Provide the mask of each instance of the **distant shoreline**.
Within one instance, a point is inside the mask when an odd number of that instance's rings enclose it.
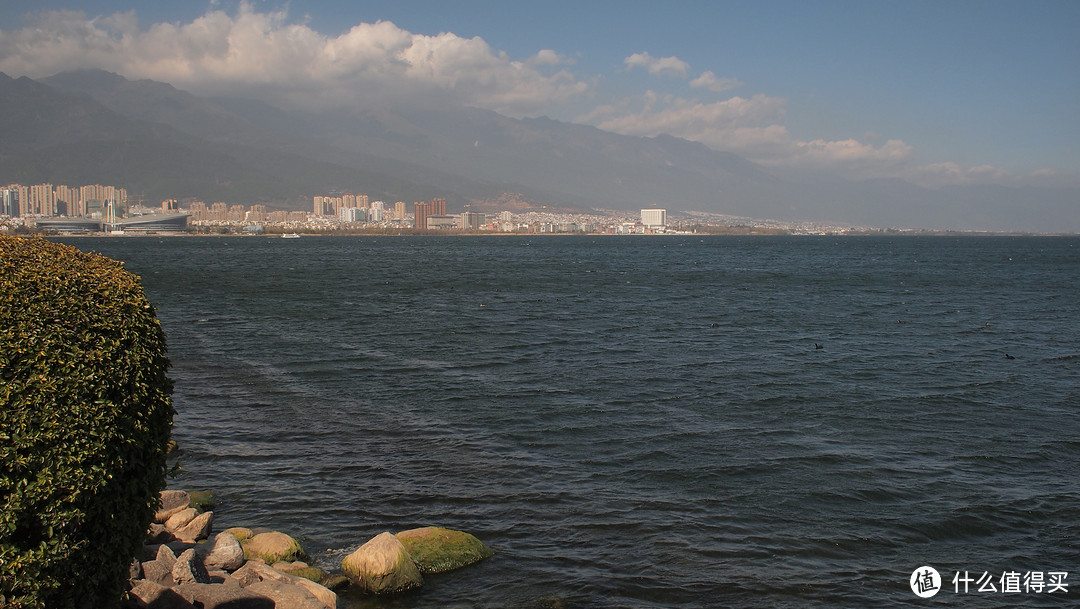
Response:
[[[357,231],[296,233],[301,237],[308,238],[335,237],[625,237],[630,238],[653,237],[665,238],[674,237],[714,237],[737,236],[762,237],[870,237],[879,236],[902,237],[1079,237],[1080,233],[989,232],[983,231],[917,230],[879,230],[819,233],[773,230],[747,230],[689,233],[657,233],[643,234],[637,233],[565,232],[525,233],[507,232],[371,232]],[[150,237],[191,238],[226,238],[230,237],[283,239],[281,233],[257,234],[225,233],[152,232],[150,233],[29,233],[23,236],[107,238],[143,238]]]

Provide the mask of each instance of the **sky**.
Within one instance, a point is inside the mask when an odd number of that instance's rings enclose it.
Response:
[[[677,1],[596,0],[521,2],[479,0],[387,2],[359,0],[228,0],[177,2],[118,0],[0,0],[0,73],[39,78],[75,68],[100,68],[126,76],[164,81],[197,94],[255,94],[281,106],[331,107],[385,102],[419,96],[491,109],[513,117],[546,116],[636,136],[676,135],[773,167],[827,172],[853,179],[898,178],[933,187],[955,184],[1080,186],[1080,2],[1043,0]]]

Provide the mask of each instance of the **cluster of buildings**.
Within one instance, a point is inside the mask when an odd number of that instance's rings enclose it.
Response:
[[[666,209],[642,209],[640,219],[617,215],[559,214],[533,211],[517,214],[507,211],[494,215],[470,211],[448,214],[446,199],[437,197],[425,202],[415,203],[374,201],[366,194],[314,195],[312,212],[297,210],[268,210],[264,204],[245,205],[216,202],[163,200],[158,208],[129,203],[127,191],[123,188],[98,184],[75,187],[47,184],[28,185],[13,184],[0,188],[0,222],[6,226],[25,226],[64,232],[144,232],[198,230],[225,232],[259,232],[268,227],[277,227],[284,231],[323,231],[381,229],[411,229],[510,232],[565,233],[582,232],[599,233],[633,233],[666,232],[667,228]]]
[[[0,188],[0,215],[11,217],[53,217],[60,216],[101,218],[122,215],[122,210],[127,201],[127,191],[123,188],[96,184],[77,187],[45,183],[34,185],[11,184]]]

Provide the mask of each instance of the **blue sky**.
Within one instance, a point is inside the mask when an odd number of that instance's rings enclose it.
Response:
[[[828,170],[853,178],[898,177],[930,185],[979,182],[1077,185],[1080,176],[1080,1],[646,2],[618,1],[520,3],[479,0],[450,2],[278,1],[161,2],[40,0],[32,10],[82,11],[59,16],[27,15],[26,3],[0,3],[0,72],[37,77],[76,67],[102,67],[131,77],[164,80],[197,93],[218,93],[235,86],[289,103],[302,103],[298,90],[326,89],[326,98],[368,101],[370,94],[436,95],[518,116],[545,115],[633,135],[671,133],[769,165]],[[232,41],[233,63],[191,49],[215,47],[214,34]],[[282,47],[282,39],[296,44],[278,57],[265,49]],[[109,21],[111,14],[134,12],[121,26]],[[387,20],[397,28],[352,28]],[[217,15],[214,28],[203,28],[209,15]],[[165,56],[171,52],[189,55],[174,62]],[[408,73],[395,71],[403,61],[412,66]],[[155,62],[135,61],[132,56],[154,57]]]

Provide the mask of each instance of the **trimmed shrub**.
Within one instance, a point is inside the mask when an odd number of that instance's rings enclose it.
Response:
[[[43,240],[0,236],[0,527],[0,607],[54,609],[116,606],[125,589],[129,566],[141,545],[165,481],[166,456],[173,413],[164,334],[138,279],[113,260]]]

